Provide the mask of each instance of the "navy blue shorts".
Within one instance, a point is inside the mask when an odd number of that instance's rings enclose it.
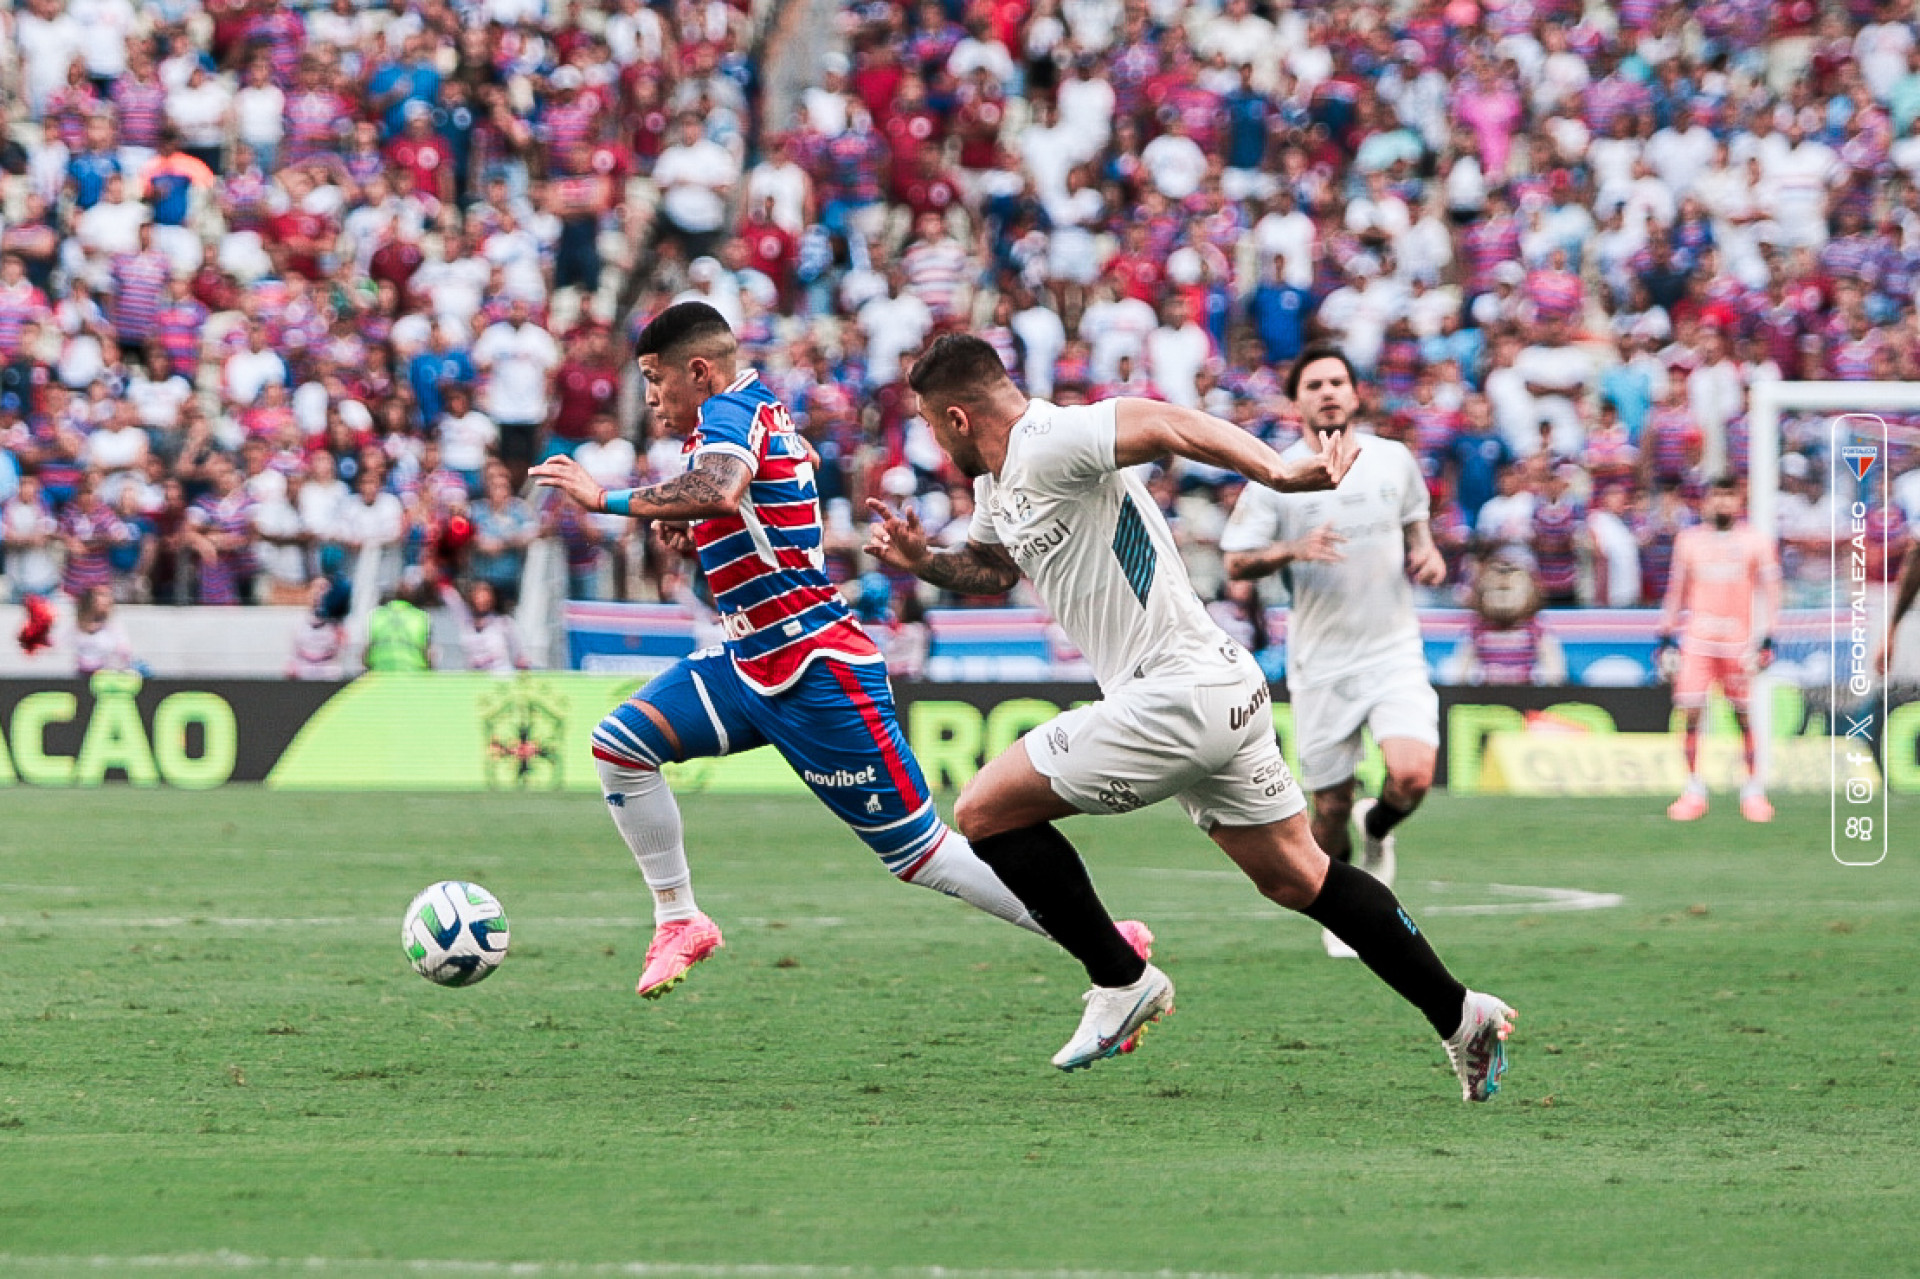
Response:
[[[775,696],[756,691],[741,679],[723,649],[710,649],[681,660],[608,715],[593,736],[596,757],[650,768],[670,758],[656,726],[637,703],[645,702],[666,718],[679,742],[678,761],[737,754],[768,745],[777,750],[807,785],[895,874],[906,878],[934,851],[945,831],[920,768],[905,740],[882,663],[855,664],[828,657],[816,658],[793,685]]]

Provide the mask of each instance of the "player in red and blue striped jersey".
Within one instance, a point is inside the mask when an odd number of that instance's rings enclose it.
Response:
[[[825,574],[813,455],[782,405],[751,368],[738,367],[736,338],[720,313],[702,302],[672,305],[646,325],[636,345],[650,409],[685,440],[686,473],[647,488],[607,492],[565,454],[548,460],[530,471],[541,484],[559,489],[589,510],[658,521],[662,536],[677,549],[697,552],[720,612],[727,643],[678,662],[607,716],[593,732],[593,751],[610,812],[653,893],[657,929],[637,991],[650,999],[664,993],[722,943],[719,929],[695,904],[677,804],[659,771],[664,763],[733,754],[770,744],[897,878],[956,896],[989,913],[1040,933],[1092,923],[1113,927],[1090,887],[1077,919],[1036,921],[965,841],[942,821],[898,722],[881,655]],[[1143,954],[1152,934],[1129,920],[1119,930]]]

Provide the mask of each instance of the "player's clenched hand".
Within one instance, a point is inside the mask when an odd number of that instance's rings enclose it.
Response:
[[[696,554],[697,548],[691,533],[690,523],[686,521],[656,521],[653,526],[662,543],[669,549],[677,553],[690,556]]]
[[[1412,580],[1418,585],[1431,587],[1443,584],[1446,577],[1445,559],[1435,545],[1429,542],[1424,545],[1410,549],[1407,558],[1407,567]]]
[[[1335,563],[1344,560],[1344,555],[1340,548],[1346,539],[1328,522],[1314,529],[1291,548],[1290,558],[1296,561]]]
[[[869,539],[864,548],[865,553],[890,566],[912,573],[928,556],[928,539],[916,512],[909,508],[903,516],[876,499],[868,499],[867,505],[875,518],[871,526]]]
[[[556,488],[587,510],[597,512],[603,509],[601,505],[603,490],[578,462],[564,454],[558,454],[531,468],[528,473],[542,486]]]

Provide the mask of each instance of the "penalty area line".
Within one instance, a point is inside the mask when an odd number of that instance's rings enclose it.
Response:
[[[462,1259],[375,1259],[327,1257],[263,1257],[222,1250],[217,1252],[123,1256],[99,1255],[14,1256],[0,1253],[0,1271],[149,1271],[362,1273],[375,1274],[549,1276],[632,1276],[638,1279],[1445,1279],[1421,1272],[1396,1271],[1343,1274],[1095,1270],[1079,1269],[986,1269],[931,1267],[873,1267],[813,1265],[531,1261],[497,1261]]]

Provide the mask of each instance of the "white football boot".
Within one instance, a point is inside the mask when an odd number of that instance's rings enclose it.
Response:
[[[1455,1034],[1443,1041],[1448,1057],[1463,1086],[1463,1099],[1470,1102],[1486,1102],[1497,1092],[1506,1067],[1505,1043],[1517,1013],[1492,995],[1469,991],[1465,997],[1462,1022]]]
[[[1142,976],[1133,984],[1122,987],[1094,987],[1083,997],[1086,1007],[1079,1026],[1073,1037],[1052,1058],[1052,1064],[1066,1072],[1085,1068],[1102,1059],[1116,1055],[1149,1024],[1173,1012],[1174,986],[1165,973],[1148,963]]]

